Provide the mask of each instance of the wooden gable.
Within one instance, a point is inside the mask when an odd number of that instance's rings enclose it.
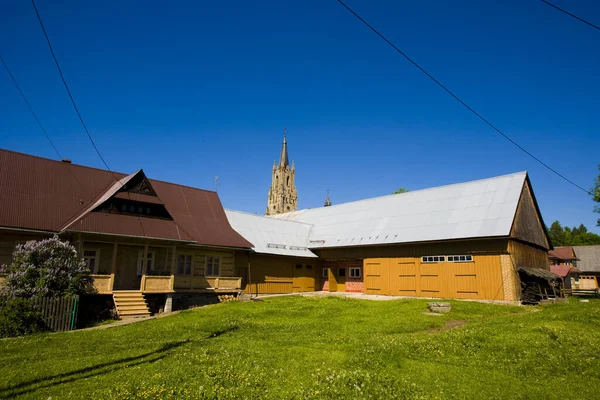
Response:
[[[536,245],[545,249],[552,248],[546,232],[543,221],[528,179],[526,179],[523,187],[513,223],[510,236],[513,238]]]

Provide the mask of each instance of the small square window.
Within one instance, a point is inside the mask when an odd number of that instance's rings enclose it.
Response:
[[[345,277],[346,275],[346,269],[344,268],[339,268],[338,271],[338,276],[341,277]]]
[[[302,265],[296,265],[295,268],[298,269],[302,269]]]
[[[355,268],[350,268],[350,277],[353,278],[360,278],[361,276],[361,269],[357,267]]]
[[[322,271],[322,277],[327,278],[328,278],[328,276],[329,268],[323,268]]]

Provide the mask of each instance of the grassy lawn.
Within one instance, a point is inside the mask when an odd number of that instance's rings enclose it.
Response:
[[[453,312],[441,317],[423,315],[427,300],[405,300],[380,302],[329,297],[325,298],[280,297],[258,302],[233,302],[187,311],[174,316],[105,330],[41,335],[0,341],[0,397],[57,399],[70,398],[298,398],[374,398],[598,398],[600,389],[600,301],[592,300],[588,303],[572,302],[542,307],[514,307],[466,302],[452,302]]]

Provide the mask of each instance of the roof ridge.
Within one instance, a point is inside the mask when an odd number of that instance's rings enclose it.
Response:
[[[30,154],[24,153],[19,152],[7,149],[0,148],[0,152],[5,152],[27,157],[56,163],[62,165],[67,165],[63,161]],[[206,192],[217,193],[213,190],[204,189],[182,184],[151,178],[147,176],[148,179],[154,182],[166,183],[171,185],[189,188]],[[93,167],[87,165],[74,163],[67,164],[75,167],[82,168],[110,173],[111,171],[101,168]],[[116,171],[112,171],[114,173],[118,175],[124,175],[119,177],[119,181],[120,180],[132,174]],[[138,168],[134,173],[138,171],[143,168]]]
[[[340,206],[361,202],[367,202],[389,197],[402,196],[410,195],[414,193],[438,189],[467,184],[486,181],[524,174],[527,176],[527,171],[520,171],[513,173],[486,178],[485,178],[462,182],[432,187],[420,189],[403,193],[394,194],[390,194],[379,196],[371,197],[364,199],[355,200],[347,202],[335,204],[327,207],[330,210]],[[309,208],[287,212],[273,216],[273,218],[278,218],[280,216],[291,215],[300,211],[317,210],[324,208],[325,207],[319,207],[315,208]]]
[[[239,214],[243,214],[251,216],[270,220],[275,221],[280,221],[291,222],[311,227],[315,225],[313,224],[299,221],[284,219],[280,219],[272,216],[268,216],[260,215],[248,212],[225,208],[223,209],[227,212],[234,212]]]

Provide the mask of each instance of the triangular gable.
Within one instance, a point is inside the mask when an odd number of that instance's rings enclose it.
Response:
[[[513,238],[536,245],[545,249],[552,248],[542,217],[530,184],[528,176],[524,183],[523,187],[513,222],[510,235]]]
[[[62,231],[69,229],[72,225],[81,220],[91,212],[98,211],[119,193],[132,193],[156,197],[156,201],[152,201],[152,203],[157,203],[161,205],[164,210],[165,216],[172,220],[173,219],[158,197],[150,182],[145,175],[142,169],[141,169],[121,179],[114,183],[88,207],[71,219],[61,230]]]

